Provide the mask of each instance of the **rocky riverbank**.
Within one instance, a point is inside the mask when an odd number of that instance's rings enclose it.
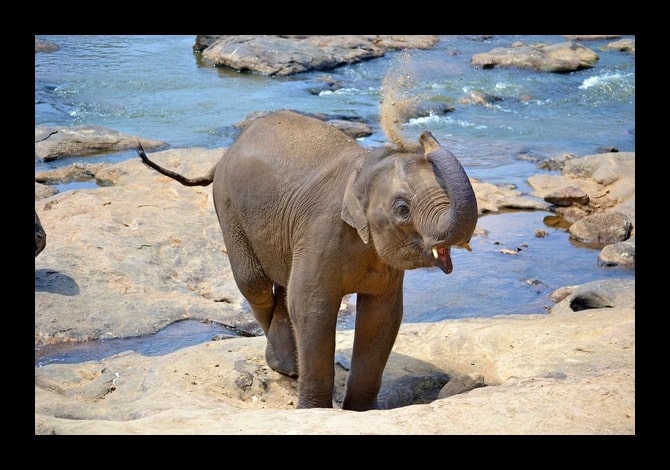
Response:
[[[85,172],[105,186],[53,194],[43,182],[67,180],[67,173],[81,174],[81,164],[36,175],[36,211],[47,235],[46,245],[35,260],[35,344],[146,335],[182,319],[218,322],[250,336],[205,343],[162,356],[147,357],[131,352],[80,364],[54,364],[35,369],[35,434],[107,433],[354,434],[358,433],[419,434],[447,433],[502,434],[635,434],[635,282],[604,281],[592,285],[570,286],[555,292],[557,304],[550,313],[403,325],[384,379],[382,402],[387,409],[359,414],[335,410],[295,410],[295,382],[268,369],[263,362],[264,341],[233,282],[211,200],[211,188],[185,188],[145,168],[138,159],[116,164],[91,164]],[[629,238],[606,245],[630,244],[620,257],[622,264],[634,257],[634,154],[616,152],[563,160],[562,175],[541,175],[536,195],[524,195],[510,188],[472,181],[481,212],[508,208],[540,209],[572,207],[573,214],[622,214],[631,228]],[[202,175],[226,150],[174,149],[151,154],[154,161],[183,174]],[[352,341],[351,331],[338,332],[338,367],[340,395]],[[547,195],[554,199],[564,193],[563,206],[549,205]]]

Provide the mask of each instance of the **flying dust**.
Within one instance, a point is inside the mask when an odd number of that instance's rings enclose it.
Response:
[[[388,70],[382,81],[382,98],[380,104],[380,121],[383,131],[390,143],[402,151],[415,152],[418,148],[418,143],[408,141],[402,134],[402,126],[405,121],[426,97],[416,94],[416,85],[414,65],[408,52],[404,51],[395,56],[389,66]]]

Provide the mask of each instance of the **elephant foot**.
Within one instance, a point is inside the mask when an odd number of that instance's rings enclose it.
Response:
[[[267,364],[274,370],[284,375],[291,377],[298,377],[298,365],[296,341],[292,326],[287,312],[285,308],[285,301],[280,294],[268,331],[266,332],[267,342],[265,356]],[[283,290],[279,291],[283,295]]]
[[[297,378],[298,376],[298,367],[296,354],[295,350],[290,350],[282,349],[278,350],[272,347],[271,343],[269,341],[266,347],[265,358],[268,366],[277,372],[290,377]]]

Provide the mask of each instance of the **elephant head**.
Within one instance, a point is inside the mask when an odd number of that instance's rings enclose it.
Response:
[[[361,166],[350,176],[345,192],[341,215],[342,219],[357,230],[360,237],[366,244],[372,241],[379,256],[386,263],[403,270],[436,266],[448,275],[453,268],[450,256],[451,247],[461,247],[470,250],[469,242],[476,226],[478,211],[476,198],[468,177],[460,163],[452,153],[440,145],[430,132],[425,132],[418,138],[425,154],[403,153],[379,154],[363,160]]]

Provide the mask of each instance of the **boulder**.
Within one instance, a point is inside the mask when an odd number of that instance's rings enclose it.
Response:
[[[438,37],[417,35],[401,36],[351,35],[236,35],[229,36],[198,35],[193,49],[201,52],[203,61],[214,66],[224,66],[243,71],[248,71],[271,76],[285,76],[313,70],[327,70],[361,61],[384,56],[387,50],[414,48],[429,49],[438,42]]]
[[[479,67],[483,69],[490,69],[496,67],[514,67],[530,69],[546,72],[565,73],[593,67],[599,59],[598,55],[593,51],[578,43],[568,42],[550,45],[541,44],[529,45],[519,42],[509,47],[498,47],[488,52],[473,54],[470,63],[473,67]]]
[[[46,234],[38,215],[36,210],[35,213],[35,258],[42,252],[46,245]]]

